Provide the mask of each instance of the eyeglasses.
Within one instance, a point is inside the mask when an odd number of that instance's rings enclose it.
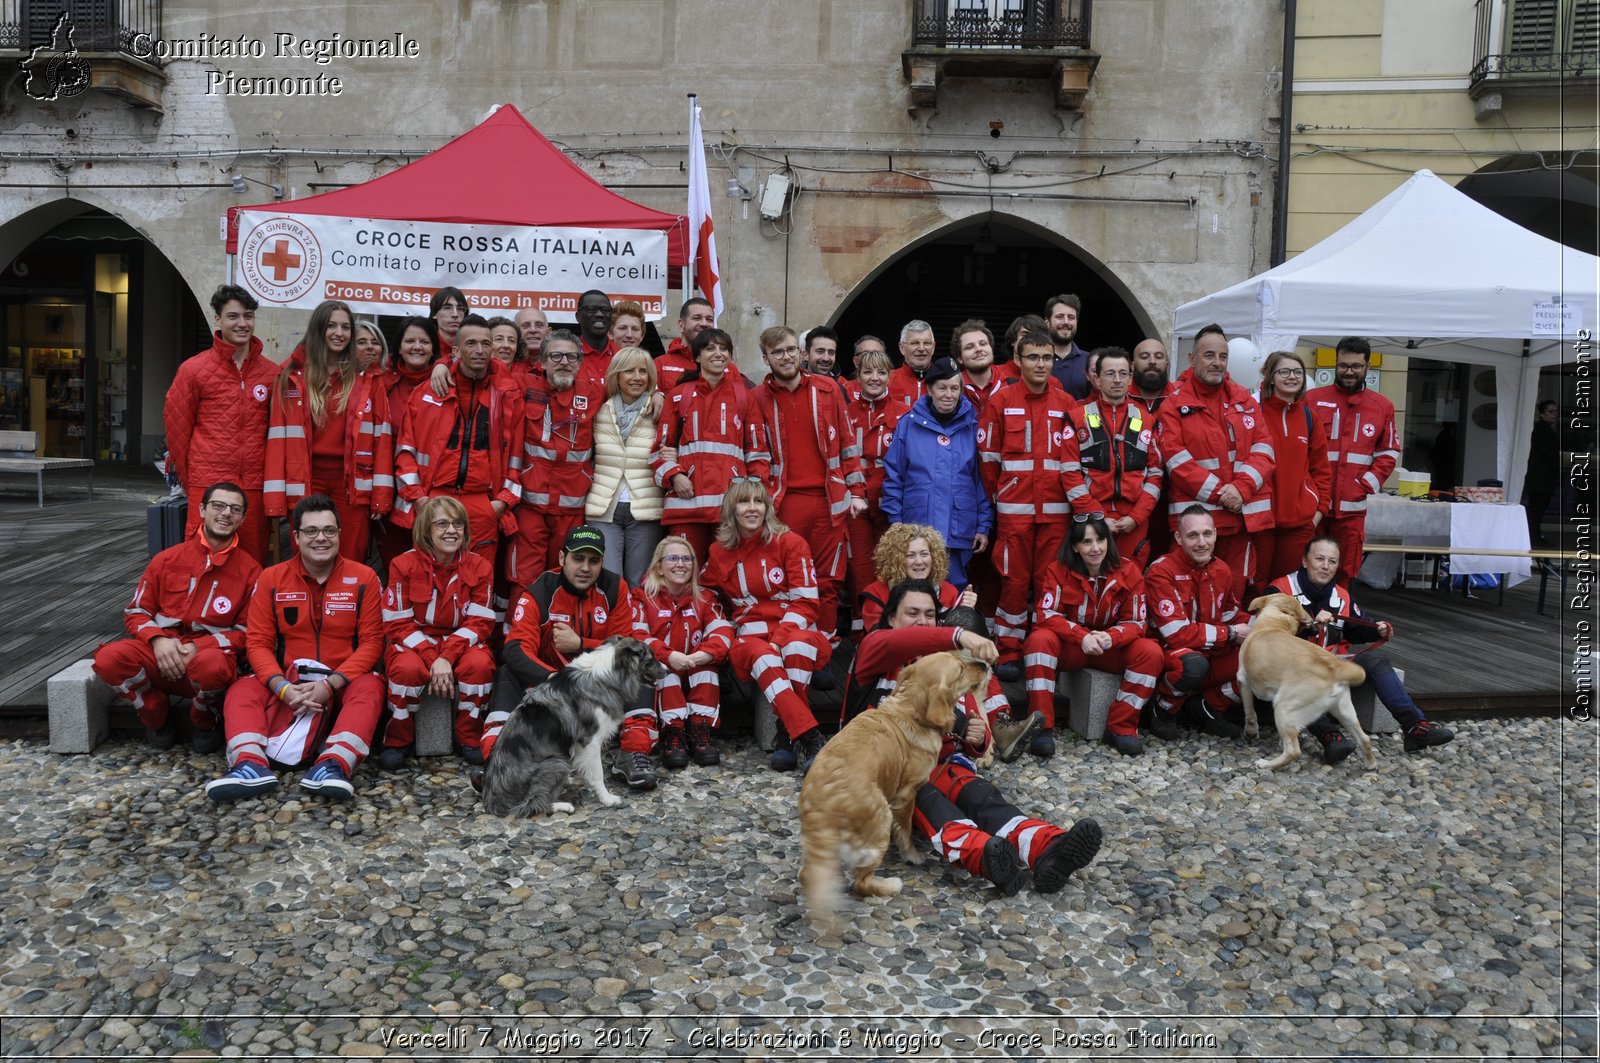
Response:
[[[1018,356],[1017,360],[1020,362],[1049,363],[1054,361],[1054,355],[1053,354],[1023,354]]]
[[[336,539],[339,534],[339,527],[330,528],[302,528],[297,530],[297,534],[308,540],[329,539]]]
[[[440,519],[432,522],[432,528],[437,531],[456,530],[463,530],[466,526],[466,521],[455,519]]]
[[[665,555],[661,558],[662,564],[692,564],[694,560],[693,556],[689,555],[673,554],[675,555]]]
[[[544,354],[545,361],[553,363],[569,362],[575,364],[581,360],[581,352],[551,351]]]
[[[1132,375],[1129,370],[1101,370],[1098,374],[1100,378],[1110,380],[1116,380],[1129,379]]]
[[[242,515],[245,511],[245,507],[241,505],[230,504],[217,501],[212,501],[205,504],[205,508],[208,508],[218,513],[226,513],[238,516]]]
[[[1336,364],[1336,371],[1342,373],[1364,373],[1368,367],[1364,364]]]
[[[776,348],[768,352],[768,356],[786,357],[796,355],[801,352],[801,348],[795,344],[787,346]]]
[[[914,349],[932,349],[935,345],[934,341],[929,340],[927,341],[906,341],[905,345]]]
[[[1281,368],[1274,370],[1273,376],[1288,378],[1297,378],[1302,377],[1306,374],[1303,368]]]
[[[1093,521],[1103,521],[1105,518],[1105,513],[1101,511],[1097,511],[1089,513],[1073,513],[1073,519],[1074,523],[1087,523]]]

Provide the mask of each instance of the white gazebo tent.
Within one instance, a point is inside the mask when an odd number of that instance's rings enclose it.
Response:
[[[1592,343],[1600,297],[1600,259],[1543,238],[1480,205],[1427,170],[1420,170],[1394,191],[1337,232],[1283,264],[1219,292],[1180,306],[1175,313],[1175,338],[1192,336],[1207,323],[1217,322],[1232,335],[1248,335],[1262,352],[1293,348],[1302,340],[1331,344],[1344,335],[1365,335],[1376,347],[1405,348],[1418,356],[1495,367],[1499,415],[1495,466],[1509,502],[1518,499],[1525,470],[1539,369],[1574,356],[1581,329]]]

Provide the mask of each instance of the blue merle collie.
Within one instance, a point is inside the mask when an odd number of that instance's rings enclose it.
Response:
[[[627,708],[641,697],[641,687],[652,687],[667,671],[643,642],[617,635],[550,676],[545,682],[529,689],[502,729],[484,772],[482,796],[486,811],[501,816],[522,816],[573,811],[574,805],[557,799],[574,769],[586,780],[603,806],[621,803],[605,786],[601,752],[618,728]]]

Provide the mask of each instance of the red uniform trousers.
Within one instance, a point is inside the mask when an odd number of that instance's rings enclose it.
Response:
[[[545,512],[536,510],[524,504],[517,507],[516,516],[518,527],[507,568],[515,594],[525,589],[544,572],[560,567],[560,557],[567,535],[574,529],[584,523],[585,515],[582,511],[568,512]],[[703,563],[704,554],[697,559]]]
[[[1144,526],[1136,525],[1134,529],[1128,532],[1114,535],[1119,557],[1132,560],[1141,570],[1147,568],[1151,557],[1152,527],[1156,522],[1148,520]]]
[[[623,750],[648,754],[654,750],[659,734],[657,719],[663,725],[686,722],[690,715],[707,718],[713,727],[719,722],[720,680],[718,670],[713,667],[693,672],[687,676],[671,672],[656,683],[654,705],[629,709],[620,727],[620,745]]]
[[[338,760],[350,776],[370,751],[370,746],[382,713],[384,696],[383,680],[373,672],[352,679],[321,712],[314,737],[306,750],[321,749],[315,760]],[[245,760],[268,768],[267,738],[282,734],[294,724],[295,714],[291,707],[273,696],[256,676],[244,676],[230,687],[226,698],[224,718],[229,768]],[[284,765],[298,767],[298,763]]]
[[[386,576],[389,567],[395,558],[414,548],[413,529],[401,527],[388,518],[372,522],[371,537],[376,540],[382,567],[382,574]]]
[[[383,741],[383,746],[402,748],[412,745],[415,740],[414,712],[425,693],[431,671],[417,652],[391,644],[386,654],[387,702],[390,718]],[[482,731],[482,721],[493,686],[496,667],[493,655],[485,646],[469,647],[454,667],[457,690],[457,702],[453,720],[454,732],[458,744],[470,749],[478,747]]]
[[[1165,656],[1165,670],[1157,687],[1154,704],[1155,711],[1177,712],[1189,695],[1199,693],[1206,708],[1215,716],[1221,716],[1240,703],[1235,681],[1239,663],[1239,645],[1231,644],[1224,650],[1213,657],[1198,649],[1167,650]]]
[[[877,577],[873,562],[873,554],[876,544],[889,527],[888,520],[877,507],[871,506],[860,517],[848,518],[846,524],[848,561],[847,582],[848,602],[857,603],[861,591],[876,581]],[[862,633],[858,605],[853,607],[853,630],[858,638]]]
[[[703,567],[708,557],[710,548],[717,530],[717,525],[710,523],[683,523],[665,525],[668,535],[681,537],[688,541],[694,551],[697,567]]]
[[[1366,512],[1338,516],[1328,515],[1321,524],[1319,531],[1334,538],[1340,549],[1340,559],[1339,573],[1342,580],[1347,583],[1353,581],[1362,566]],[[1295,564],[1297,568],[1301,559],[1297,556]]]
[[[1301,564],[1306,547],[1318,529],[1309,522],[1290,527],[1279,526],[1255,536],[1260,549],[1260,561],[1256,578],[1252,583],[1250,592],[1252,596],[1260,592],[1275,579],[1297,571]],[[1249,598],[1241,597],[1240,601],[1248,605]]]
[[[1000,576],[1000,592],[995,614],[996,642],[1002,663],[1015,662],[1021,658],[1033,599],[1037,593],[1037,584],[1050,562],[1055,560],[1066,535],[1066,523],[1071,519],[1063,514],[1038,523],[1026,519],[1008,520],[1003,516],[999,518],[995,551],[995,564]]]
[[[1226,563],[1233,578],[1231,589],[1236,600],[1248,603],[1247,588],[1255,585],[1259,577],[1262,564],[1261,558],[1263,542],[1271,543],[1267,533],[1252,533],[1241,528],[1225,535],[1219,532],[1216,541],[1215,556]]]
[[[1090,668],[1108,672],[1122,672],[1123,678],[1107,717],[1107,730],[1114,735],[1137,735],[1140,710],[1153,693],[1165,663],[1165,655],[1158,642],[1149,638],[1140,638],[1127,645],[1114,647],[1097,656],[1086,654],[1078,644],[1070,644],[1055,632],[1039,628],[1028,635],[1024,645],[1025,675],[1029,710],[1042,712],[1048,729],[1055,726],[1055,694],[1058,676],[1063,672]]]
[[[811,549],[818,584],[818,630],[831,643],[837,640],[838,607],[846,569],[846,522],[833,523],[826,491],[819,489],[786,490],[777,511],[778,519],[806,540]]]
[[[137,639],[124,639],[102,644],[94,654],[93,669],[96,675],[133,704],[143,725],[153,730],[161,730],[167,722],[170,695],[191,698],[190,720],[196,731],[214,731],[221,711],[223,695],[236,676],[236,663],[232,656],[215,647],[197,649],[189,659],[184,679],[169,681],[161,677],[154,652],[147,643]]]
[[[259,489],[241,491],[246,500],[246,511],[240,521],[237,531],[240,547],[265,567],[268,563],[268,549],[270,541],[269,525],[264,506],[263,491]],[[188,489],[188,513],[185,526],[185,539],[193,538],[201,522],[201,499],[208,484]]]
[[[821,632],[805,630],[790,624],[779,624],[768,636],[736,636],[733,642],[729,659],[739,677],[756,683],[761,693],[772,706],[788,735],[793,739],[818,726],[807,699],[809,683],[816,669],[826,664],[832,655],[829,641]]]
[[[1026,816],[1006,799],[999,789],[959,762],[947,762],[937,765],[928,782],[919,789],[913,814],[913,828],[920,836],[930,840],[935,850],[948,862],[976,876],[983,876],[983,850],[992,836],[1006,838],[1031,870],[1051,842],[1065,831],[1047,822]]]

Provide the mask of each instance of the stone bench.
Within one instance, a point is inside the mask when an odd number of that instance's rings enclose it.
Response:
[[[35,475],[37,482],[38,507],[44,507],[44,473],[50,470],[73,469],[86,469],[88,476],[88,499],[93,501],[93,480],[94,460],[82,458],[41,457],[33,453],[37,448],[37,432],[3,431],[0,435],[0,473],[21,473]]]
[[[414,754],[419,757],[447,756],[453,753],[453,719],[454,705],[453,700],[434,695],[425,695],[414,712],[415,733]]]

